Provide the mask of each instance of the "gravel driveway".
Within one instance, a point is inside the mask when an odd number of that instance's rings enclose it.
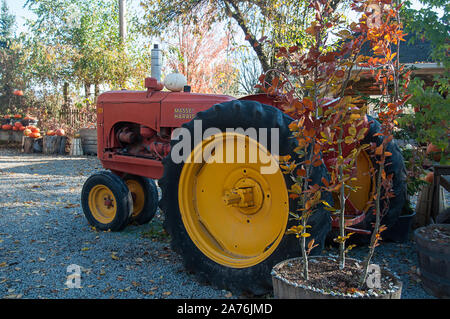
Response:
[[[162,230],[162,219],[158,214],[149,225],[128,227],[122,232],[99,232],[89,226],[80,207],[80,194],[82,186],[88,176],[102,169],[96,157],[57,157],[21,154],[15,150],[1,148],[0,156],[0,297],[7,298],[230,298],[238,297],[229,292],[198,283],[193,276],[184,270],[180,259],[170,248],[169,240]],[[378,247],[374,262],[384,264],[400,275],[404,286],[402,298],[432,298],[421,288],[417,273],[417,263],[413,242],[403,244],[385,243]],[[81,266],[81,288],[68,288],[65,283],[71,273],[66,271],[69,265]],[[354,248],[349,257],[360,257],[365,253],[366,248]]]

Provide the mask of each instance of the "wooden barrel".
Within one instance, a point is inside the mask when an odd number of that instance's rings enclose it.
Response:
[[[416,250],[417,252],[421,278],[423,287],[426,292],[438,298],[450,298],[450,236],[446,242],[441,242],[435,239],[428,238],[425,234],[429,234],[437,229],[446,229],[449,234],[450,232],[450,224],[434,224],[424,227],[418,228],[415,232]]]
[[[21,131],[11,131],[10,140],[10,142],[17,143],[21,143],[22,141],[23,132]]]
[[[66,136],[44,136],[43,139],[43,153],[46,154],[55,154],[64,155],[65,153],[66,144],[67,138]]]
[[[0,130],[0,141],[7,142],[8,142],[10,138],[10,134],[12,132],[8,130],[6,131],[4,130]]]
[[[32,137],[23,136],[22,143],[23,152],[26,153],[42,153],[43,145],[43,138],[30,138]]]
[[[434,188],[432,184],[424,186],[420,192],[418,196],[416,208],[416,214],[413,221],[413,229],[428,225],[430,222],[430,218],[437,216],[439,212],[444,210],[445,208],[444,195],[444,191],[442,187],[439,187],[440,195],[439,208],[438,212],[432,212],[431,210],[434,192]]]
[[[95,129],[80,129],[80,135],[83,152],[84,154],[89,155],[97,155],[97,130]]]

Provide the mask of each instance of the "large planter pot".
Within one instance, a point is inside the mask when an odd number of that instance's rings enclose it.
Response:
[[[382,233],[382,237],[386,240],[401,243],[408,241],[411,231],[413,221],[417,213],[413,212],[412,214],[404,215],[400,215],[394,225],[393,225]]]
[[[390,284],[388,289],[381,291],[376,289],[363,293],[359,291],[352,293],[344,293],[310,286],[305,284],[299,284],[285,278],[282,270],[296,262],[301,262],[302,258],[293,258],[281,262],[274,266],[271,273],[274,292],[274,298],[279,299],[401,299],[402,283],[398,277],[385,268],[381,268],[381,277],[388,278],[392,285]],[[320,262],[326,259],[331,259],[336,265],[336,269],[338,266],[338,262],[334,257],[320,256],[313,257],[310,257],[310,261]],[[362,265],[362,262],[350,258],[346,258],[346,262],[356,262]]]
[[[450,224],[434,224],[416,229],[415,234],[416,248],[423,289],[428,293],[439,298],[450,298]]]

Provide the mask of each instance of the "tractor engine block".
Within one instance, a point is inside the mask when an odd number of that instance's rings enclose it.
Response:
[[[161,129],[160,133],[144,125],[133,124],[129,124],[118,129],[115,135],[117,140],[121,146],[119,152],[123,155],[128,155],[153,159],[157,160],[161,160],[170,153],[170,130]]]

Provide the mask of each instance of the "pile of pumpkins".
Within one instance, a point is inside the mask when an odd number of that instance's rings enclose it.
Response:
[[[24,135],[28,137],[34,138],[38,138],[41,137],[41,133],[39,128],[36,127],[31,125],[32,126],[27,126],[23,131]],[[65,136],[65,131],[62,129],[58,129],[56,130],[49,130],[46,132],[46,136]]]
[[[28,123],[35,120],[32,118],[27,116],[23,118],[23,121],[19,120],[23,117],[19,114],[15,114],[11,119],[11,116],[7,115],[2,118],[8,120],[8,123],[12,123],[15,120],[14,124],[5,124],[1,125],[1,129],[4,130],[22,131],[25,136],[33,138],[41,138],[41,133],[40,129],[33,125],[24,126],[23,123]],[[56,130],[48,130],[46,134],[48,136],[65,136],[65,131],[62,129],[58,129]]]
[[[29,126],[26,126],[24,130],[23,131],[24,136],[30,137],[33,138],[41,138],[40,129],[32,125]]]
[[[23,117],[19,114],[15,114],[11,119],[11,116],[7,115],[3,117],[3,118],[8,121],[5,123],[11,123],[15,120],[17,121],[13,124],[15,125],[9,124],[3,124],[1,127],[2,130],[25,131],[25,128],[21,121],[19,120]],[[33,119],[29,117],[25,117],[24,120],[33,120]]]

